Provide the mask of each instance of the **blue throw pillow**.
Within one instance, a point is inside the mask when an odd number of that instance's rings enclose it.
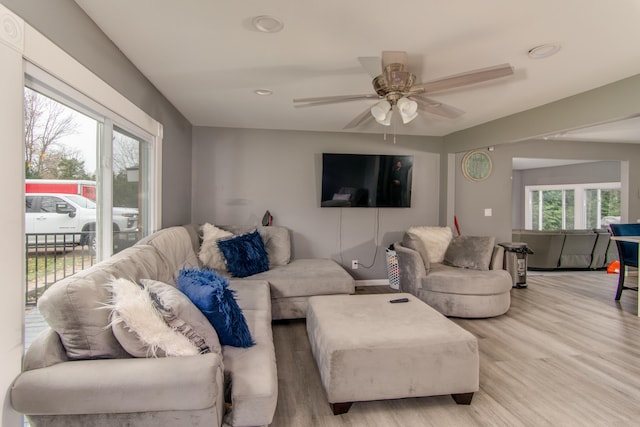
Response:
[[[257,230],[250,233],[236,236],[232,238],[218,241],[218,247],[225,257],[227,269],[234,277],[245,277],[269,270],[268,256],[262,239]]]
[[[228,280],[211,270],[192,268],[188,269],[184,268],[180,271],[176,280],[178,287],[201,311],[216,330],[222,344],[246,348],[255,344],[252,338],[245,318],[234,297],[234,291],[228,288]]]

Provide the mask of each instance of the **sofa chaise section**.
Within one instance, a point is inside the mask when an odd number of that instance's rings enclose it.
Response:
[[[270,284],[272,320],[306,318],[308,298],[316,295],[355,294],[355,282],[352,276],[333,259],[311,258],[296,259],[292,257],[291,247],[290,232],[286,227],[278,226],[257,227],[264,243],[269,260],[269,270],[243,278],[233,280],[265,280]],[[220,228],[235,234],[247,233],[257,228],[252,226],[222,225]],[[191,235],[201,233],[199,225],[189,225]],[[225,270],[220,274],[228,274]]]
[[[257,279],[264,280],[270,283],[272,306],[272,315],[274,320],[302,318],[306,318],[308,300],[311,296],[322,295],[347,294],[353,294],[355,290],[354,278],[334,261],[329,259],[296,259],[284,266],[279,266],[262,273],[251,276],[252,280]]]

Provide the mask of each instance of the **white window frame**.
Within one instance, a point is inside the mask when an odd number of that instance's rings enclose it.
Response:
[[[24,72],[62,94],[70,87],[73,92],[72,96],[67,96],[65,101],[76,99],[110,120],[119,127],[150,142],[152,146],[149,164],[149,217],[143,233],[148,235],[161,227],[162,187],[162,152],[163,126],[73,58],[38,32],[25,24],[25,40],[30,41],[23,46]],[[103,236],[101,248],[111,250],[108,245],[108,236]],[[107,153],[103,153],[103,158],[110,170],[111,157]],[[104,219],[112,214],[106,207],[102,213]],[[86,115],[86,109],[78,109]],[[77,109],[78,105],[70,105]]]
[[[99,245],[97,249],[97,256],[99,260],[109,257],[113,252],[112,207],[113,203],[112,184],[113,134],[114,126],[120,128],[151,145],[149,154],[153,160],[156,147],[153,142],[156,138],[149,133],[79,92],[29,62],[25,62],[25,85],[93,119],[98,123],[97,148],[99,162],[96,172],[98,184],[97,195],[98,206],[97,221],[101,226],[96,229]],[[141,211],[145,215],[143,236],[148,235],[152,231],[146,225],[153,222],[153,211],[147,212]],[[147,165],[151,176],[145,175],[144,179],[149,182],[144,187],[153,187],[155,164]],[[151,209],[152,203],[144,209]]]
[[[566,190],[574,190],[574,229],[582,229],[586,228],[586,205],[585,190],[595,190],[615,189],[622,190],[622,186],[620,182],[608,182],[606,183],[566,184],[542,185],[537,185],[525,186],[525,229],[538,229],[538,227],[534,228],[532,222],[533,217],[532,212],[533,203],[532,196],[532,192],[537,191],[544,191],[563,190],[563,201],[562,224],[564,229],[566,225],[566,210],[564,192]],[[540,210],[543,206],[539,204]],[[541,212],[538,217],[541,218]]]

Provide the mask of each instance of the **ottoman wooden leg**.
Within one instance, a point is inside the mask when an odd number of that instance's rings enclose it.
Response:
[[[341,403],[332,403],[330,404],[334,415],[339,415],[347,413],[352,405],[353,402],[345,402]]]
[[[455,402],[460,405],[470,405],[474,394],[473,392],[469,393],[453,394],[451,395]]]

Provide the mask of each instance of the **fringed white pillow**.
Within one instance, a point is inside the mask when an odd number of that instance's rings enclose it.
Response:
[[[224,257],[218,247],[217,241],[221,239],[232,237],[233,233],[219,228],[211,224],[207,223],[201,227],[203,235],[203,239],[199,253],[199,258],[203,265],[211,269],[226,271],[226,266]]]
[[[112,300],[109,306],[112,310],[111,327],[116,338],[127,352],[134,357],[186,356],[199,354],[200,350],[186,337],[166,324],[161,313],[157,310],[151,297],[144,287],[126,279],[116,279],[111,282],[112,292]]]
[[[417,226],[408,228],[407,233],[411,233],[419,239],[421,240],[428,255],[430,263],[440,263],[444,260],[444,256],[453,236],[452,230],[448,227],[428,226]]]

